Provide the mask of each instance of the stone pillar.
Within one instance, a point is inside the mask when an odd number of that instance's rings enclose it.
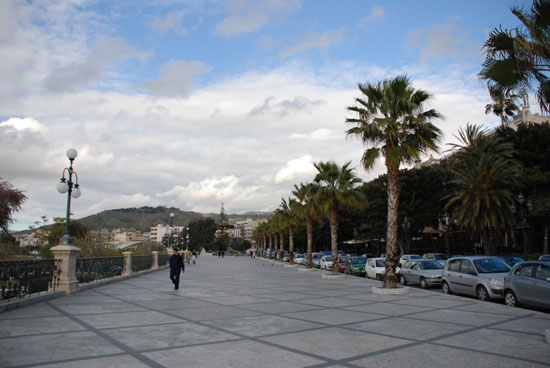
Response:
[[[123,271],[122,276],[130,276],[132,273],[132,252],[127,251],[122,253],[124,257],[124,267]]]
[[[158,258],[159,252],[157,251],[152,251],[153,258],[153,262],[152,269],[158,269],[159,267]]]
[[[55,290],[64,291],[66,295],[71,295],[79,290],[79,283],[76,277],[76,258],[81,249],[72,245],[65,244],[61,244],[51,248],[53,254],[55,259],[61,259],[61,272],[59,276],[59,284]]]

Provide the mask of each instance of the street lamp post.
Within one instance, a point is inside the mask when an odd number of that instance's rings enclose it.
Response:
[[[174,213],[170,213],[170,221],[169,238],[169,248],[172,248],[173,234],[172,236],[173,228],[174,228],[173,225]]]
[[[449,255],[451,254],[449,238],[448,234],[449,232],[449,225],[450,217],[449,215],[446,211],[441,218],[440,216],[439,223],[439,230],[444,233],[445,247],[445,252],[448,256]]]
[[[58,192],[62,194],[67,193],[66,223],[65,229],[65,233],[60,242],[60,244],[65,245],[72,245],[73,243],[72,239],[70,235],[69,226],[70,217],[71,197],[76,199],[80,197],[81,193],[79,187],[78,180],[78,176],[76,172],[73,168],[73,163],[78,153],[73,147],[66,152],[66,154],[70,162],[70,166],[64,169],[60,181],[57,185]],[[75,178],[75,182],[73,182],[73,174]],[[67,178],[64,176],[67,172]]]
[[[186,227],[186,250],[189,250],[189,227]]]
[[[410,248],[409,231],[411,227],[411,224],[407,216],[406,215],[404,219],[402,225],[405,232],[406,244],[407,250],[406,248],[406,252],[407,254],[410,250]]]
[[[527,217],[532,210],[533,209],[533,205],[531,200],[526,201],[525,196],[520,192],[518,196],[519,209],[519,213],[521,220],[522,235],[523,241],[524,255],[527,259],[529,253],[529,249],[528,249],[526,229],[529,226],[527,222]],[[512,203],[512,212],[517,214],[517,210]]]

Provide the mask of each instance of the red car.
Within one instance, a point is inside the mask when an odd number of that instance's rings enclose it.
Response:
[[[338,268],[340,273],[345,273],[345,269],[346,263],[348,256],[339,256],[338,259]]]

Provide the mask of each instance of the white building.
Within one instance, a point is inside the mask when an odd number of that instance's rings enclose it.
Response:
[[[170,225],[160,224],[158,225],[150,228],[150,241],[154,242],[161,243],[163,238],[166,234],[170,234]],[[172,234],[177,234],[181,232],[185,227],[186,226],[174,226],[172,230]]]

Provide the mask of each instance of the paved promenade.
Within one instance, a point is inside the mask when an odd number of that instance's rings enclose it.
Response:
[[[248,257],[199,257],[198,266],[188,265],[179,291],[174,291],[166,269],[139,277],[87,290],[73,296],[54,299],[0,314],[0,367],[240,367],[401,367],[405,368],[418,367],[548,367],[550,363],[550,345],[545,342],[544,330],[550,329],[550,314],[526,310],[418,289],[401,296],[372,295],[370,288],[379,282],[348,276],[341,280],[329,280],[321,278],[321,272],[299,272],[294,268]]]

